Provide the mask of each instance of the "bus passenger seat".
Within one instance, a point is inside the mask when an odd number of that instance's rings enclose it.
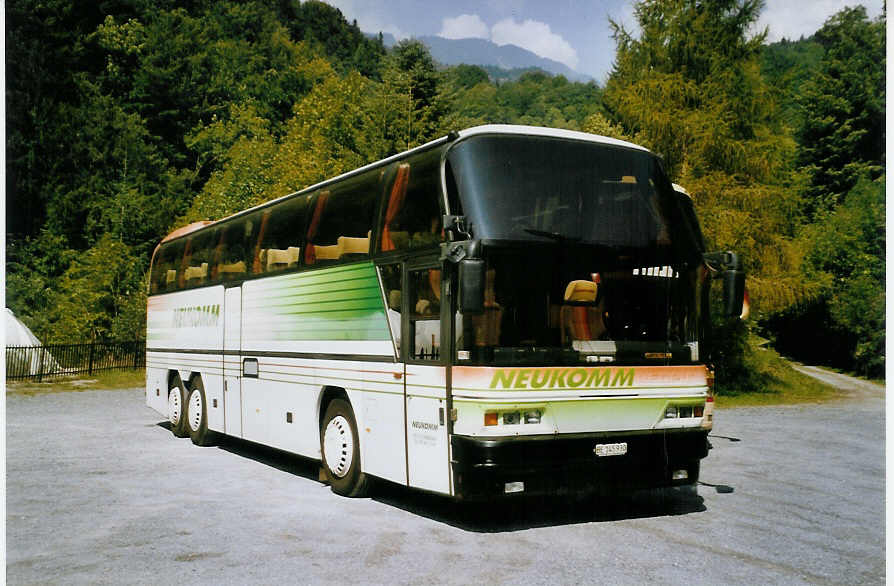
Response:
[[[341,247],[338,243],[334,245],[314,245],[314,256],[315,260],[337,260],[341,255]]]
[[[410,237],[409,232],[405,231],[394,231],[390,233],[390,237],[393,244],[392,250],[401,250],[405,249],[409,247]]]
[[[193,284],[197,282],[200,283],[204,281],[208,274],[208,262],[204,262],[199,266],[191,266],[186,269],[185,274],[185,278],[188,283]]]
[[[218,267],[219,274],[224,278],[229,278],[242,275],[246,273],[246,263],[242,261],[231,263],[221,263]]]
[[[364,257],[369,255],[370,231],[367,237],[356,237],[338,236],[338,247],[341,247],[339,258]]]
[[[605,333],[606,329],[602,319],[602,303],[596,304],[598,286],[594,281],[576,280],[569,283],[564,294],[564,304],[561,309],[561,334],[563,346],[567,341],[580,340],[597,340]]]
[[[388,292],[388,305],[390,309],[400,312],[401,310],[401,292],[399,289],[395,289]]]
[[[177,271],[173,269],[169,269],[166,274],[166,278],[165,282],[167,286],[170,286],[171,284],[176,282],[177,275]]]
[[[270,272],[289,268],[293,268],[297,266],[300,255],[300,247],[289,247],[286,249],[268,249],[266,252],[266,271]]]

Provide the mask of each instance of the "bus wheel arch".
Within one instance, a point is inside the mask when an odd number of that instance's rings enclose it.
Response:
[[[190,434],[186,416],[187,396],[186,390],[177,371],[171,371],[168,376],[168,418],[173,435],[177,437],[186,437]]]
[[[344,390],[324,392],[321,402],[322,416],[320,423],[320,439],[321,459],[323,472],[333,492],[340,495],[350,497],[364,497],[368,490],[368,476],[361,470],[359,435],[353,409]]]

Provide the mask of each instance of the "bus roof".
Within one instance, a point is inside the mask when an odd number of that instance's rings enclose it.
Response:
[[[458,132],[459,138],[488,134],[504,134],[559,138],[632,148],[648,152],[644,147],[622,140],[583,132],[552,128],[518,125],[492,124],[474,127]]]
[[[162,243],[178,238],[211,224],[216,224],[235,217],[247,214],[257,209],[269,206],[279,201],[302,193],[306,193],[347,178],[373,169],[422,151],[462,139],[476,136],[500,134],[505,135],[519,135],[558,138],[602,144],[626,147],[648,152],[644,147],[618,139],[587,133],[554,128],[501,124],[492,124],[473,127],[441,137],[414,148],[314,184],[297,191],[273,199],[214,221],[204,220],[176,229],[162,239]]]

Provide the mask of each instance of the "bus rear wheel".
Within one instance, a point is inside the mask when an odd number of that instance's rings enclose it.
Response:
[[[320,435],[323,469],[333,492],[346,497],[360,497],[366,495],[368,488],[368,477],[361,472],[357,427],[350,404],[340,399],[335,399],[327,407],[321,426]]]
[[[199,446],[207,446],[212,444],[212,434],[207,427],[207,404],[201,379],[197,379],[189,393],[186,411],[186,417],[189,429],[189,434],[193,443]]]
[[[169,390],[168,401],[168,416],[172,432],[174,436],[183,438],[189,436],[189,428],[187,422],[186,412],[187,400],[186,394],[178,377],[172,383]]]

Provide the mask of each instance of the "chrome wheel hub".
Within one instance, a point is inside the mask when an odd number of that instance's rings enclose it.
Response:
[[[324,454],[328,469],[336,478],[342,478],[347,474],[351,467],[353,455],[353,434],[348,420],[343,416],[339,415],[329,421],[324,432],[323,445]]]
[[[191,393],[189,397],[188,410],[188,422],[190,427],[193,432],[197,432],[201,426],[203,411],[203,404],[202,395],[199,390],[195,389]]]
[[[182,407],[180,389],[175,386],[169,392],[168,404],[169,412],[169,420],[171,424],[175,426],[179,424],[182,414]]]

